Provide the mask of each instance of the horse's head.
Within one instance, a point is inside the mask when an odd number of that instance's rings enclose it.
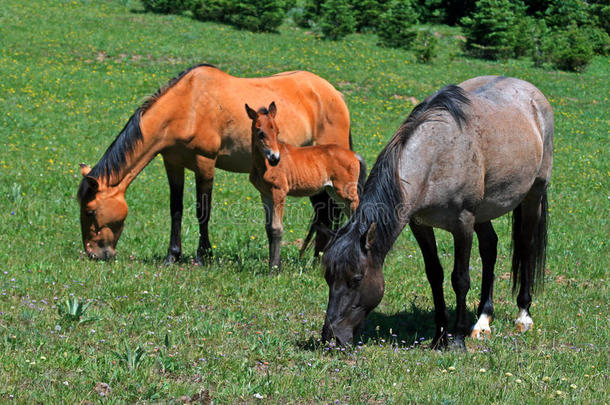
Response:
[[[277,111],[276,105],[273,101],[268,108],[260,108],[257,112],[245,104],[247,114],[252,121],[252,145],[257,148],[259,153],[262,153],[271,166],[275,166],[279,163],[280,157],[278,141],[279,130],[275,122],[275,118]]]
[[[78,190],[78,195],[81,211],[81,225],[83,246],[89,258],[105,260],[113,258],[116,254],[116,245],[121,234],[128,211],[124,190],[117,187],[111,187],[95,178],[88,175],[91,170],[89,166],[81,165],[81,173],[83,177]]]
[[[342,233],[326,250],[323,257],[323,265],[325,269],[325,278],[329,288],[329,299],[322,334],[323,340],[329,341],[334,337],[339,345],[352,344],[355,332],[363,323],[366,317],[381,301],[384,291],[384,281],[382,271],[382,264],[370,253],[375,237],[376,223],[372,223],[366,232],[361,235],[353,224],[346,225],[347,232]]]

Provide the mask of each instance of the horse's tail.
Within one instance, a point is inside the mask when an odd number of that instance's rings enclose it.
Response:
[[[350,126],[348,138],[349,145],[349,149],[353,151],[353,142],[351,130],[351,128]]]
[[[523,228],[523,203],[516,207],[513,212],[512,235],[512,272],[513,284],[512,288],[513,294],[517,291],[517,286],[521,286],[524,281],[521,276],[523,270],[527,271],[529,288],[533,288],[534,291],[542,289],[544,280],[544,271],[546,260],[547,234],[548,204],[547,190],[544,190],[539,204],[540,216],[537,224],[533,230],[533,235],[524,235]],[[533,241],[528,246],[527,240]]]
[[[315,212],[310,222],[309,229],[309,230],[305,238],[299,251],[299,259],[303,259],[302,258],[306,250],[308,249],[314,235],[316,231],[316,217]]]
[[[356,153],[356,157],[358,160],[360,165],[360,169],[358,181],[358,193],[359,197],[361,196],[363,191],[367,176],[367,168],[366,164],[364,160],[360,155]]]

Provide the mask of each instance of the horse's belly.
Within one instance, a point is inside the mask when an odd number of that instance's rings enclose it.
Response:
[[[252,164],[252,159],[251,152],[243,153],[238,152],[234,151],[233,153],[229,154],[219,154],[216,159],[216,166],[217,168],[231,172],[242,173],[246,173],[250,172]]]
[[[501,216],[513,210],[523,199],[529,191],[533,183],[533,176],[531,181],[527,181],[517,184],[507,184],[503,186],[494,188],[494,190],[486,190],[485,196],[476,207],[474,214],[476,222],[485,222]]]

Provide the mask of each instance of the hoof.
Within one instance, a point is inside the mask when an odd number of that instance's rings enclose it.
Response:
[[[521,309],[517,318],[515,321],[515,325],[518,332],[523,333],[533,328],[533,321],[530,316],[527,310]]]
[[[516,328],[519,333],[523,333],[526,332],[532,328],[533,324],[534,323],[526,323],[516,322]]]
[[[179,255],[168,254],[164,260],[163,263],[165,266],[169,266],[174,264],[175,263],[179,260]]]
[[[456,337],[455,339],[450,341],[448,348],[449,350],[454,351],[466,351],[466,345],[465,347],[464,337]]]
[[[491,337],[491,330],[489,329],[473,329],[473,330],[470,335],[471,338],[479,340],[484,340],[486,337],[487,339]]]
[[[207,255],[203,256],[197,256],[194,262],[194,263],[196,266],[200,266],[202,267],[211,263],[212,257],[211,255]]]
[[[489,324],[492,318],[485,314],[481,314],[477,322],[473,327],[470,337],[476,339],[481,340],[485,338],[489,338],[491,335],[491,330]]]
[[[437,331],[437,334],[432,341],[430,347],[430,349],[435,350],[446,350],[448,346],[448,341],[447,334],[443,332],[439,334]]]

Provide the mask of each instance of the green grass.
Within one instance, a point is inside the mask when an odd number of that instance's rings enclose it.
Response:
[[[527,60],[496,63],[464,58],[457,47],[459,30],[440,26],[442,51],[432,65],[416,64],[413,53],[376,47],[374,35],[353,35],[340,42],[326,42],[291,26],[282,26],[280,34],[253,34],[217,24],[197,22],[187,17],[143,14],[137,1],[3,1],[0,7],[0,265],[0,402],[77,403],[102,399],[94,388],[99,382],[111,385],[106,402],[169,402],[204,391],[215,403],[256,402],[255,393],[271,403],[547,403],[608,403],[608,192],[610,63],[608,57],[597,57],[583,75],[536,69]],[[259,197],[245,176],[217,171],[211,227],[215,258],[210,267],[192,267],[198,235],[194,214],[194,182],[190,174],[186,188],[183,240],[186,261],[171,267],[160,266],[169,238],[169,195],[161,160],[156,158],[131,186],[127,196],[130,210],[117,259],[109,264],[82,259],[76,192],[79,162],[94,164],[141,101],[178,72],[195,63],[210,62],[235,75],[255,76],[302,68],[325,77],[344,93],[352,115],[355,148],[370,164],[413,106],[410,97],[420,100],[443,85],[486,73],[520,77],[537,85],[550,98],[556,117],[555,164],[550,195],[550,227],[546,289],[532,304],[535,331],[515,335],[512,321],[518,311],[509,290],[509,219],[494,221],[500,238],[492,338],[483,342],[468,341],[468,353],[439,353],[425,349],[433,331],[432,301],[420,254],[412,234],[404,232],[385,261],[386,295],[365,325],[365,343],[356,350],[341,351],[316,347],[327,301],[327,288],[319,267],[298,257],[297,238],[303,238],[310,213],[308,201],[292,199],[286,213],[282,274],[268,275],[267,246]],[[473,254],[468,308],[475,313],[480,287],[480,259]],[[60,314],[56,308],[74,296],[91,304],[79,318]],[[439,247],[445,269],[451,269],[452,242],[448,234],[438,231]],[[444,283],[450,308],[456,301],[449,282]],[[145,352],[136,360],[138,346]]]

